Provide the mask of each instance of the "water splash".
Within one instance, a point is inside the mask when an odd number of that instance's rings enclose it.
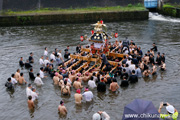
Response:
[[[178,18],[174,18],[166,16],[161,15],[157,13],[155,13],[149,12],[149,20],[154,20],[161,21],[174,22],[180,22],[180,19]]]

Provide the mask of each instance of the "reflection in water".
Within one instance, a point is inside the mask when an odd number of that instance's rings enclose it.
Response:
[[[61,49],[63,54],[66,46],[70,44],[70,52],[73,53],[77,44],[88,45],[88,41],[82,42],[79,39],[81,34],[91,35],[90,31],[93,29],[89,24],[69,24],[59,25],[16,27],[4,27],[0,28],[0,46],[1,50],[0,54],[1,58],[0,82],[1,84],[0,88],[1,100],[0,108],[7,108],[1,111],[0,116],[4,116],[5,114],[10,113],[13,115],[13,119],[31,119],[31,118],[40,120],[43,119],[68,119],[89,120],[95,111],[104,110],[110,115],[112,120],[121,119],[125,105],[131,102],[134,98],[139,98],[152,101],[157,108],[159,107],[159,102],[162,101],[168,102],[180,109],[180,104],[177,102],[180,98],[180,94],[173,94],[179,92],[180,88],[177,83],[179,82],[179,70],[180,66],[179,61],[179,55],[180,53],[179,48],[180,44],[179,40],[180,36],[180,22],[158,21],[149,19],[149,21],[133,21],[129,22],[107,23],[109,34],[112,32],[118,32],[119,36],[118,40],[124,40],[126,36],[130,40],[132,39],[137,45],[141,47],[144,53],[152,47],[152,43],[155,42],[158,47],[158,52],[165,53],[166,57],[167,70],[162,72],[158,68],[157,75],[146,78],[141,78],[137,84],[130,85],[126,88],[120,88],[118,93],[113,93],[108,90],[109,86],[107,84],[107,89],[105,93],[99,93],[96,89],[92,90],[94,95],[94,99],[92,103],[83,103],[79,106],[74,104],[74,96],[75,90],[71,88],[71,96],[61,96],[60,89],[59,87],[54,87],[51,76],[43,80],[44,84],[42,87],[37,87],[37,91],[39,95],[37,106],[32,114],[29,113],[27,104],[26,91],[27,85],[16,85],[15,92],[10,93],[5,89],[4,84],[6,79],[19,68],[18,62],[20,57],[24,57],[24,60],[28,59],[29,53],[33,51],[35,62],[33,65],[34,71],[34,75],[38,73],[40,68],[39,61],[40,56],[43,55],[43,49],[47,46],[49,54],[56,48]],[[60,100],[64,100],[68,112],[67,116],[59,116],[57,110]],[[29,83],[33,83],[33,81],[29,80],[28,69],[20,69],[24,74],[25,80]],[[0,119],[7,120],[12,119],[11,116],[7,116]],[[119,78],[117,80],[120,85],[121,81]],[[113,42],[117,39],[112,39],[111,42]],[[83,86],[87,86],[86,82]]]

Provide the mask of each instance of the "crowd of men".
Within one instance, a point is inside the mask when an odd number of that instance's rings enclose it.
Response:
[[[143,55],[141,48],[136,45],[132,40],[130,41],[117,41],[111,45],[110,41],[108,44],[109,52],[116,53],[124,54],[124,58],[117,58],[109,57],[104,53],[102,48],[98,53],[92,53],[97,55],[101,60],[102,62],[97,64],[92,68],[87,63],[87,61],[79,61],[78,59],[74,59],[70,57],[69,46],[64,50],[64,58],[62,55],[61,50],[56,49],[49,55],[47,47],[46,49],[45,47],[44,54],[39,58],[40,70],[35,77],[33,70],[33,63],[35,62],[32,51],[28,59],[24,64],[23,57],[20,58],[19,64],[21,67],[25,66],[25,68],[29,69],[29,78],[33,81],[35,85],[40,86],[44,85],[43,79],[49,76],[52,77],[54,85],[61,87],[61,95],[71,95],[72,87],[76,90],[74,96],[75,104],[81,104],[82,100],[86,102],[91,102],[93,99],[93,92],[90,90],[96,88],[98,92],[106,92],[107,88],[107,84],[110,84],[109,90],[113,92],[118,91],[119,87],[127,87],[131,84],[137,83],[140,77],[148,77],[151,75],[157,75],[157,68],[160,67],[160,70],[166,70],[165,58],[165,54],[159,54],[157,47],[153,42],[153,47],[149,50]],[[19,85],[27,84],[27,82],[24,78],[24,74],[20,72],[20,69],[17,69],[16,73],[11,75],[8,79],[5,85],[9,90],[14,89],[14,85],[18,83]],[[38,98],[38,94],[35,89],[30,82],[26,90],[28,101],[28,105],[29,109],[34,109],[35,105],[34,106],[34,101]],[[82,46],[78,45],[74,54],[78,56],[90,56],[93,54],[81,51]],[[60,114],[67,115],[67,110],[64,105],[64,101],[60,101],[60,104],[58,108]],[[104,111],[99,111],[93,115],[94,119],[99,117],[101,114],[108,119],[110,119],[109,115]],[[108,60],[118,62],[117,67],[109,63]],[[87,82],[88,86],[83,86],[83,82]],[[80,70],[78,69],[80,66],[84,66]],[[157,52],[157,58],[154,57]],[[116,78],[120,75],[120,79]],[[117,83],[120,81],[120,84]]]

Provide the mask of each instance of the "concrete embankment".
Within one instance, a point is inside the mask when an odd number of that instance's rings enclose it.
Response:
[[[119,11],[97,12],[93,12],[75,13],[58,13],[40,14],[22,15],[11,15],[13,16],[8,15],[0,16],[0,26],[15,26],[32,25],[40,25],[57,24],[76,23],[84,23],[97,21],[101,19],[102,19],[107,22],[127,21],[132,20],[147,20],[149,15],[149,11],[147,10],[143,10],[141,11]]]
[[[180,18],[180,8],[170,7],[164,7],[162,8],[157,10],[158,12],[158,13],[169,16],[174,17]]]

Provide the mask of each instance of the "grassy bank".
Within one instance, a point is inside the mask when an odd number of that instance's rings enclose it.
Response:
[[[176,4],[173,4],[167,3],[163,5],[163,8],[167,7],[174,8],[180,8],[180,5]]]
[[[25,11],[10,11],[12,10],[4,11],[0,14],[2,15],[25,15],[42,14],[57,14],[68,13],[66,14],[71,13],[69,14],[76,13],[81,13],[96,12],[100,12],[117,11],[138,11],[145,10],[145,8],[142,3],[141,5],[140,3],[136,5],[129,4],[128,6],[121,6],[105,7],[96,7],[80,8],[74,8],[76,9],[71,8],[67,9],[53,8],[43,8],[39,10]]]

